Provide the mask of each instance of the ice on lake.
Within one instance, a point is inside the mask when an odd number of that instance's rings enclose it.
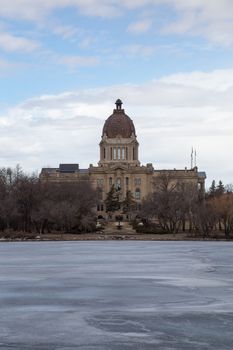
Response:
[[[106,242],[52,242],[0,243],[0,349],[34,350],[123,350],[133,349],[194,350],[199,349],[224,350],[233,348],[233,243],[225,242],[155,242],[110,241]]]

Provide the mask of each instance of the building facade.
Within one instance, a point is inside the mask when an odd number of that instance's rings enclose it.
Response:
[[[178,184],[182,186],[191,186],[200,197],[204,197],[205,189],[205,172],[199,172],[196,166],[189,169],[158,170],[153,167],[152,162],[141,166],[138,156],[138,150],[139,146],[133,121],[129,118],[122,107],[122,101],[117,99],[115,108],[112,115],[105,121],[99,146],[100,148],[100,159],[97,166],[90,165],[88,169],[80,169],[78,164],[60,164],[59,168],[43,168],[40,175],[41,181],[58,182],[73,182],[90,180],[94,188],[99,190],[100,197],[97,209],[97,215],[106,216],[105,198],[114,185],[120,200],[118,201],[123,202],[126,197],[127,190],[131,192],[139,209],[143,199],[151,192],[156,191],[157,185],[164,176],[170,181],[170,184]]]

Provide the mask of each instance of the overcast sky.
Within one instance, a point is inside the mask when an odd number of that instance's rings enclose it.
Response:
[[[104,121],[112,112],[116,98],[122,98],[126,112],[134,121],[140,147],[140,160],[143,164],[151,162],[157,169],[190,167],[190,156],[192,147],[197,150],[197,163],[199,170],[207,173],[207,185],[214,179],[233,184],[233,0],[30,0],[0,0],[0,166],[15,166],[18,162],[27,171],[39,170],[45,166],[57,167],[61,163],[79,163],[81,168],[87,168],[90,163],[97,164],[99,157],[99,144]]]

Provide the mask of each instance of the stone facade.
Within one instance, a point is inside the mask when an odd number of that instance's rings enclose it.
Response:
[[[150,193],[156,190],[156,184],[158,184],[162,176],[166,176],[169,180],[171,184],[178,183],[183,186],[192,186],[199,196],[203,197],[205,190],[205,180],[206,176],[204,172],[199,172],[197,166],[191,169],[173,170],[156,170],[151,163],[142,166],[138,158],[138,150],[139,146],[133,122],[125,113],[120,100],[117,100],[116,105],[112,115],[105,121],[100,145],[100,159],[97,166],[90,165],[88,169],[79,169],[78,164],[60,164],[59,168],[43,168],[40,175],[41,181],[60,182],[91,181],[94,188],[100,189],[100,203],[97,209],[97,215],[105,216],[105,202],[106,196],[110,189],[114,185],[118,192],[121,202],[126,198],[126,193],[129,189],[133,195],[138,207],[140,207],[141,201]]]

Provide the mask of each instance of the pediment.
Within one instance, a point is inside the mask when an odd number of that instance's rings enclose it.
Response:
[[[120,170],[127,171],[128,169],[128,165],[123,164],[119,163],[121,164],[114,164],[110,166],[110,169],[115,171]]]

